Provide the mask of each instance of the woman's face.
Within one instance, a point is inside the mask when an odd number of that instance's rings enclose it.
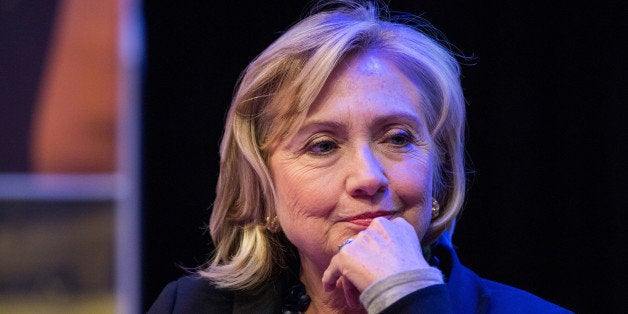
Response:
[[[277,214],[283,231],[291,242],[298,248],[302,263],[324,270],[342,242],[367,228],[375,217],[403,217],[413,226],[420,240],[429,226],[431,214],[432,171],[431,142],[423,117],[419,110],[419,92],[413,83],[379,53],[369,52],[346,60],[332,74],[308,113],[302,126],[280,142],[271,153],[270,166],[277,195]]]

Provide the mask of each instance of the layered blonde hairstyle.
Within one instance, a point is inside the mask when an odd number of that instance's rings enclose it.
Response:
[[[436,164],[433,181],[433,196],[441,205],[440,215],[432,221],[422,244],[430,244],[447,230],[451,230],[462,205],[465,192],[465,177],[463,143],[465,120],[464,100],[459,78],[459,64],[445,42],[435,37],[436,31],[423,21],[406,15],[392,17],[383,6],[367,2],[336,1],[317,6],[309,16],[293,26],[248,65],[239,82],[227,116],[225,130],[220,149],[220,173],[209,228],[215,249],[212,257],[199,273],[220,288],[243,290],[255,288],[285,266],[283,258],[289,245],[280,233],[269,231],[267,218],[275,216],[275,194],[272,177],[268,167],[269,149],[287,132],[299,126],[333,70],[347,55],[376,50],[389,60],[414,82],[422,98],[418,108],[425,117],[433,140]]]

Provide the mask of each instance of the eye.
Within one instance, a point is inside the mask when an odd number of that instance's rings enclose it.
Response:
[[[391,144],[395,146],[404,147],[413,143],[414,139],[414,137],[409,133],[405,131],[401,130],[392,130],[390,131],[389,131],[386,137],[387,141]]]
[[[307,148],[308,152],[314,155],[325,155],[330,153],[339,146],[334,142],[330,140],[324,139],[325,140],[321,140],[315,141],[308,145]]]

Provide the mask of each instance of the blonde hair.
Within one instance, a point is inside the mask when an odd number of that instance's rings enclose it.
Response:
[[[213,282],[217,287],[232,289],[250,289],[256,287],[285,265],[284,256],[290,245],[279,234],[267,230],[267,219],[274,216],[275,192],[267,164],[269,151],[279,138],[302,121],[331,73],[341,60],[349,55],[376,49],[414,81],[422,96],[421,110],[425,117],[435,146],[434,197],[441,205],[440,215],[432,221],[422,244],[430,244],[452,225],[462,206],[465,192],[465,178],[463,145],[465,119],[464,100],[459,78],[459,66],[453,54],[427,33],[436,31],[420,19],[403,16],[393,20],[386,11],[375,4],[349,1],[343,1],[319,6],[314,13],[292,27],[251,62],[243,73],[227,116],[224,136],[220,147],[221,161],[215,201],[209,227],[215,247],[213,256],[199,273]],[[411,20],[415,25],[406,25]]]

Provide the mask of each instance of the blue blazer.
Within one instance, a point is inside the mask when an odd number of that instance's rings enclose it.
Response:
[[[432,248],[432,260],[436,262],[446,278],[446,284],[431,286],[411,293],[390,306],[383,313],[399,314],[404,313],[573,313],[565,309],[544,300],[528,292],[481,278],[460,263],[455,251],[448,242],[439,240]],[[288,284],[283,280],[270,280],[259,289],[253,292],[237,292],[216,288],[207,280],[194,276],[186,276],[167,285],[147,313],[282,313],[282,307]]]

